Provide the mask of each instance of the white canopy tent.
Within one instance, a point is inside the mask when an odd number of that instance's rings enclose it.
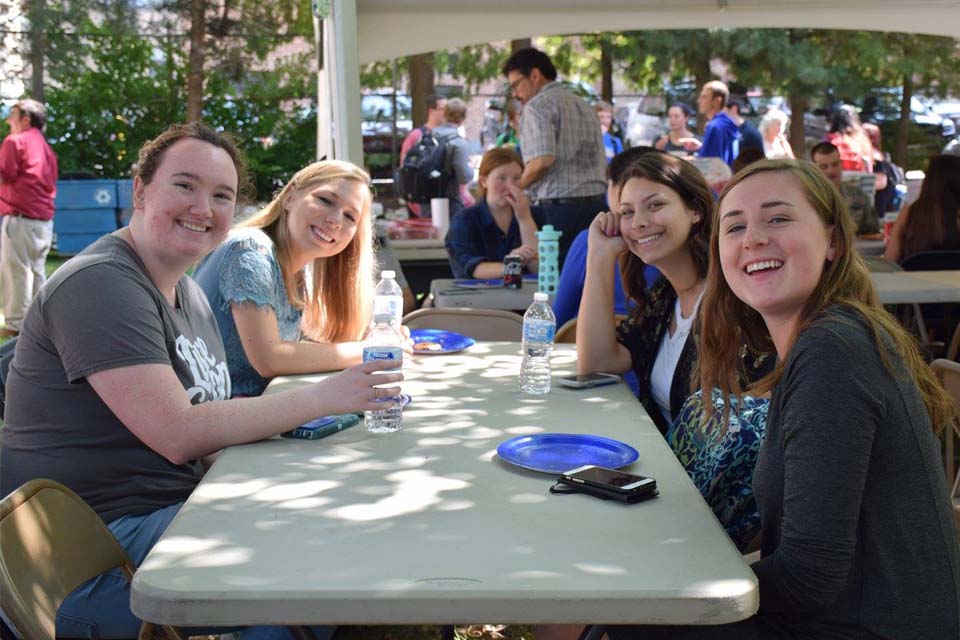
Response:
[[[960,37],[960,0],[408,0],[406,0],[333,0],[332,15],[325,23],[326,73],[332,117],[330,142],[323,142],[328,156],[362,163],[359,69],[362,64],[414,54],[498,40],[546,35],[654,29],[712,28],[719,27],[853,29],[903,32]]]

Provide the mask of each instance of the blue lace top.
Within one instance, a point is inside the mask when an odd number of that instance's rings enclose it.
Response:
[[[300,335],[301,312],[290,304],[273,243],[265,233],[258,229],[238,229],[231,232],[227,240],[201,262],[192,277],[205,292],[218,324],[225,348],[231,380],[233,396],[256,396],[262,394],[269,380],[260,376],[247,359],[231,311],[231,303],[251,302],[259,307],[269,306],[276,315],[280,338],[285,341],[296,341]]]
[[[742,396],[738,402],[735,396],[730,398],[730,421],[727,426],[723,422],[726,407],[719,390],[714,389],[711,407],[705,407],[699,390],[688,398],[665,436],[667,442],[699,491],[736,546],[743,552],[760,532],[760,517],[753,489],[753,472],[765,432],[769,403],[767,399]],[[710,412],[705,424],[701,421],[705,410]]]

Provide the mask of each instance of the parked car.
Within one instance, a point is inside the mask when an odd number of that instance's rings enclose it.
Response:
[[[389,153],[391,149],[391,134],[396,135],[401,141],[412,128],[412,103],[409,95],[399,94],[396,97],[397,112],[395,121],[393,112],[394,98],[393,94],[377,93],[372,93],[361,96],[362,131],[365,153]],[[394,131],[394,122],[397,127]]]
[[[863,98],[860,106],[861,120],[874,122],[883,128],[885,123],[897,122],[900,117],[902,90],[898,88],[875,90]],[[953,120],[935,113],[927,103],[919,96],[913,95],[910,102],[910,118],[912,126],[919,128],[922,132],[943,137],[948,139],[956,135],[957,129]]]
[[[960,127],[960,101],[955,100],[932,103],[930,106],[931,110],[936,114],[942,117],[951,119],[956,126]]]
[[[628,113],[626,118],[625,135],[625,147],[646,146],[652,146],[660,137],[668,132],[669,128],[664,118],[651,109],[642,109],[643,102],[628,104]]]
[[[392,140],[396,140],[397,161],[399,158],[399,151],[403,140],[412,128],[412,104],[410,96],[403,94],[396,94],[397,114],[394,120],[394,94],[386,92],[379,92],[361,95],[361,123],[365,163],[373,178],[390,178],[394,170],[391,162]]]
[[[960,135],[954,138],[954,139],[947,143],[942,152],[946,154],[960,155]]]

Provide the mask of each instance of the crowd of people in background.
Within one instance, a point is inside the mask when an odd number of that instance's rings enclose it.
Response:
[[[650,147],[625,149],[614,133],[611,104],[590,105],[557,81],[557,70],[546,53],[530,47],[514,52],[501,69],[512,94],[510,128],[480,159],[477,201],[466,190],[474,171],[469,144],[460,130],[468,108],[459,98],[428,97],[426,123],[411,132],[400,150],[404,160],[429,138],[446,148],[439,197],[449,200],[450,226],[445,242],[457,278],[501,278],[504,257],[515,257],[531,273],[538,272],[537,231],[547,224],[560,231],[558,320],[575,319],[578,369],[630,375],[640,410],[652,419],[740,551],[762,551],[752,566],[760,588],[759,613],[742,623],[712,627],[628,627],[609,629],[610,638],[960,637],[960,549],[935,437],[954,417],[954,408],[906,330],[881,306],[853,237],[877,232],[899,177],[874,128],[860,123],[852,108],[838,109],[826,139],[796,161],[783,111],[769,110],[757,129],[743,114],[746,105],[716,79],[701,86],[696,109],[706,124],[701,136],[689,127],[693,109],[680,102],[668,108],[669,131]],[[139,564],[204,475],[203,459],[228,446],[270,437],[322,415],[377,409],[379,398],[398,396],[401,373],[382,373],[391,362],[361,363],[361,340],[370,324],[375,273],[396,260],[375,231],[368,172],[345,161],[320,161],[302,168],[258,214],[235,226],[232,219],[247,190],[244,159],[231,137],[198,123],[173,126],[142,148],[134,172],[133,218],[128,226],[102,238],[67,263],[41,288],[56,162],[42,138],[43,105],[23,100],[10,114],[12,133],[0,148],[0,212],[3,216],[0,273],[4,302],[26,302],[7,317],[8,333],[19,334],[7,383],[0,495],[40,476],[72,487],[98,514]],[[931,159],[920,195],[897,218],[885,256],[894,262],[929,250],[960,249],[960,157],[941,155]],[[62,605],[57,634],[136,636],[139,624],[129,609],[129,583],[100,577],[80,587]],[[273,376],[339,370],[344,372],[303,388],[263,396]],[[731,178],[711,184],[698,165],[707,158],[729,167]],[[876,192],[874,200],[843,171],[864,173]],[[247,629],[243,638],[284,637],[284,629]],[[410,215],[425,216],[424,203],[410,202]],[[9,274],[14,264],[33,279]]]

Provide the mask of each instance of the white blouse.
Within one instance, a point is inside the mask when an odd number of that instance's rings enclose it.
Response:
[[[702,290],[689,317],[684,318],[682,314],[679,295],[675,304],[674,316],[676,323],[676,331],[671,335],[668,329],[664,334],[651,374],[651,395],[668,423],[672,423],[673,418],[670,406],[670,393],[675,371],[698,310],[704,292]]]

